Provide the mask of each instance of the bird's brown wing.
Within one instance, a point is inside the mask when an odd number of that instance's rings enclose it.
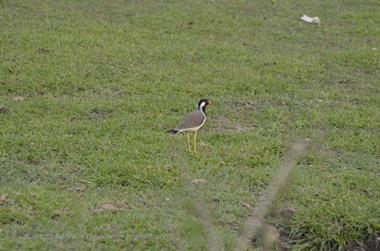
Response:
[[[204,113],[198,110],[195,110],[185,117],[181,123],[174,129],[179,130],[181,130],[198,127],[202,125],[205,119],[206,119]]]

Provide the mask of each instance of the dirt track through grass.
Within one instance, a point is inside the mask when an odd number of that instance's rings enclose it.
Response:
[[[307,144],[300,141],[292,144],[290,153],[286,157],[283,162],[280,168],[272,180],[270,184],[266,190],[258,200],[256,206],[252,210],[251,214],[245,223],[244,229],[241,236],[238,240],[237,245],[235,251],[246,251],[251,241],[257,234],[260,229],[263,225],[264,217],[268,212],[271,205],[275,197],[279,190],[286,182],[288,178],[290,173],[293,169],[295,167],[297,158],[303,153],[306,148]]]
[[[202,182],[198,184],[192,180],[191,175],[185,170],[183,174],[187,188],[186,190],[191,194],[191,202],[195,210],[195,214],[197,218],[201,224],[206,235],[205,237],[207,250],[212,251],[224,251],[223,241],[221,237],[217,232],[215,224],[214,225],[215,216],[210,210],[210,203],[206,202],[203,196],[199,194],[195,195],[194,191],[202,189],[201,186],[203,185]]]
[[[204,228],[207,233],[207,247],[209,251],[222,251],[225,249],[220,245],[223,243],[220,237],[217,233],[215,227],[213,223],[213,218],[212,214],[204,201],[198,200],[195,204],[197,215],[202,223],[202,224]]]

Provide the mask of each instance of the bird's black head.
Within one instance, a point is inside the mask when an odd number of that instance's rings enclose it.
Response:
[[[198,104],[198,109],[204,112],[205,114],[205,110],[206,106],[210,104],[210,102],[206,99],[201,99]]]

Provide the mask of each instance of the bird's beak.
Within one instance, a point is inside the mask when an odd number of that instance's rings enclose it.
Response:
[[[211,105],[213,103],[209,101],[208,100],[208,104]]]

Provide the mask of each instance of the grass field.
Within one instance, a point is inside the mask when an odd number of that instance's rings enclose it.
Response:
[[[308,139],[309,148],[297,161],[286,187],[281,188],[265,220],[280,234],[273,249],[316,250],[375,250],[380,236],[380,2],[376,0],[286,1],[200,0],[178,1],[98,1],[82,0],[42,1],[0,0],[0,250],[203,250],[216,245],[223,250],[234,250],[244,223],[290,150],[290,143]],[[197,101],[204,96],[213,103],[208,109],[208,119],[200,134],[199,155],[187,153],[185,134],[173,137],[165,132],[178,123],[184,114],[196,108]],[[298,19],[304,14],[321,17],[321,26],[303,23]],[[205,184],[192,184],[192,179],[205,179]],[[251,249],[261,249],[253,243]]]

